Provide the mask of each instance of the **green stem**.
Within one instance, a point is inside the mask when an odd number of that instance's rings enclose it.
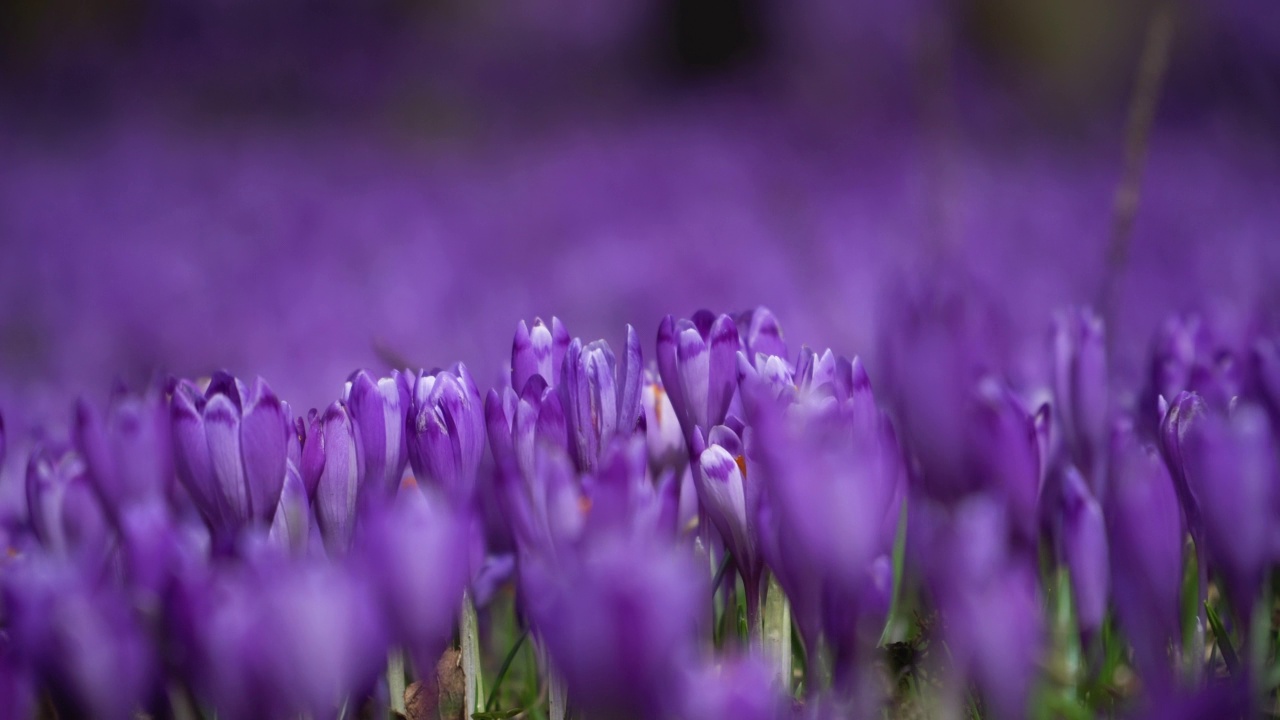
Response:
[[[472,714],[483,711],[479,704],[483,694],[482,668],[480,662],[480,648],[477,613],[470,592],[466,591],[463,598],[460,623],[460,635],[465,687],[464,699],[466,711],[465,717],[470,718]]]
[[[765,653],[784,691],[789,693],[791,688],[792,672],[792,622],[789,601],[777,580],[772,573],[767,573],[768,581],[764,606],[763,631],[763,642]]]
[[[486,712],[493,710],[501,687],[507,673],[517,653],[522,646],[529,633],[527,628],[520,633],[508,652],[501,665],[484,708]]]
[[[407,709],[405,701],[405,668],[403,651],[394,648],[389,654],[387,670],[387,679],[391,712],[407,717]]]

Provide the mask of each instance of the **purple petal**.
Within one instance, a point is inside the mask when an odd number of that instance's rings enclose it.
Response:
[[[322,419],[318,412],[314,408],[309,410],[305,423],[301,417],[297,419],[298,432],[302,439],[301,458],[301,476],[309,497],[314,497],[319,480],[325,466],[325,458],[324,437]]]
[[[787,350],[780,325],[772,312],[761,305],[750,313],[743,344],[749,356],[753,357],[758,354],[769,356],[777,356],[784,359],[788,357]]]
[[[683,434],[683,428],[687,421],[688,410],[681,387],[678,353],[679,340],[676,320],[671,314],[663,318],[658,330],[656,345],[656,356],[659,375],[662,382],[662,387],[676,415],[674,421]],[[651,423],[653,418],[647,418]]]
[[[324,467],[317,485],[314,503],[317,523],[331,552],[341,552],[349,546],[354,526],[359,483],[359,466],[354,429],[345,407],[341,402],[334,402],[323,416],[323,445],[325,453]]]
[[[496,464],[500,467],[515,461],[511,435],[511,423],[508,417],[502,400],[495,389],[490,389],[485,400],[485,421],[492,455]],[[510,388],[503,388],[504,392],[510,392]]]
[[[458,428],[459,445],[462,471],[468,477],[473,477],[478,473],[483,457],[486,432],[485,427],[484,409],[477,386],[464,364],[458,363],[455,372],[458,378],[461,395],[461,416],[454,418]]]
[[[681,394],[686,404],[687,420],[689,425],[685,430],[687,436],[694,427],[708,429],[708,410],[709,378],[711,358],[707,344],[696,328],[689,326],[681,330],[679,334],[677,356]],[[683,425],[686,418],[682,418]]]
[[[356,432],[362,470],[366,485],[371,491],[377,489],[392,495],[398,487],[403,468],[401,464],[401,451],[406,410],[400,406],[400,392],[393,378],[378,380],[362,370],[353,379],[348,406]]]
[[[1074,468],[1068,468],[1064,478],[1062,494],[1062,529],[1063,555],[1070,573],[1079,626],[1082,631],[1090,632],[1099,628],[1106,612],[1109,595],[1109,568],[1106,530],[1101,507],[1090,493],[1083,479]]]
[[[250,508],[255,520],[268,524],[275,512],[285,479],[288,441],[283,409],[279,400],[262,379],[258,378],[253,386],[251,397],[240,424],[240,438],[244,477],[247,487]]]
[[[88,400],[82,397],[76,402],[74,432],[75,445],[87,464],[96,489],[105,504],[115,512],[117,499],[124,493],[124,489],[119,487],[120,481],[114,455],[109,447],[106,430],[100,413]],[[0,452],[0,462],[4,458]]]
[[[1198,500],[1210,557],[1225,576],[1229,597],[1245,617],[1249,613],[1269,555],[1277,476],[1271,427],[1263,410],[1255,405],[1242,404],[1227,419],[1215,413],[1206,413],[1188,430],[1183,446],[1188,485]]]
[[[644,373],[643,354],[638,334],[632,326],[628,323],[626,344],[622,360],[621,371],[619,375],[617,428],[620,433],[629,434],[633,432],[642,415],[641,406],[641,396]]]
[[[183,379],[173,391],[170,413],[176,463],[179,476],[202,515],[212,526],[222,515],[217,500],[216,479],[211,460],[202,416],[203,398],[195,386]]]
[[[270,537],[280,546],[289,550],[296,555],[304,555],[309,544],[310,532],[311,510],[306,488],[296,467],[291,462],[286,472],[281,494],[271,522]]]
[[[720,445],[711,445],[700,455],[699,487],[704,508],[713,521],[736,558],[743,572],[749,574],[758,560],[753,529],[748,527],[748,512],[743,473],[735,457]]]
[[[512,375],[513,387],[520,391],[534,375],[539,375],[553,388],[559,380],[560,370],[563,357],[568,345],[568,337],[558,319],[552,317],[552,328],[548,328],[541,318],[536,318],[531,329],[522,320],[517,328],[512,351]]]
[[[676,412],[662,383],[655,378],[643,385],[641,397],[646,439],[650,460],[656,470],[665,467],[674,467],[684,462],[687,458],[684,438]]]
[[[238,411],[242,409],[247,392],[242,382],[233,375],[224,370],[219,370],[212,375],[205,393],[206,400],[210,400],[217,395],[222,395],[228,398]]]
[[[216,499],[225,518],[238,526],[251,520],[251,501],[246,484],[244,465],[242,461],[239,412],[229,396],[221,393],[211,397],[204,409],[203,418],[211,465],[215,479]]]
[[[717,319],[717,315],[709,310],[705,309],[700,309],[694,313],[688,321],[691,327],[695,328],[701,337],[705,340],[710,336],[713,326]]]
[[[559,370],[562,365],[569,345],[571,341],[571,337],[567,330],[558,318],[553,316],[551,328],[552,342],[552,363],[550,369],[551,373],[558,376]]]
[[[709,342],[709,353],[706,422],[708,426],[722,423],[728,410],[737,384],[736,357],[741,345],[735,324],[728,315],[721,315],[712,327]]]

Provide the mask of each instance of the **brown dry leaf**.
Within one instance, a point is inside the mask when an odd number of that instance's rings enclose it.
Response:
[[[407,720],[464,720],[465,690],[465,675],[463,671],[460,652],[455,648],[449,648],[441,657],[437,663],[435,677],[427,681],[414,682],[405,689],[405,697]]]

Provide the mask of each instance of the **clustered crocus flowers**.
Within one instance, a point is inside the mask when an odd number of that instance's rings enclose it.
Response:
[[[1039,385],[1012,371],[996,315],[965,287],[942,284],[897,299],[880,352],[887,365],[879,383],[859,358],[790,345],[770,310],[662,319],[649,363],[639,333],[628,325],[621,349],[573,337],[558,319],[518,323],[508,373],[494,389],[479,387],[467,367],[353,374],[327,408],[297,415],[261,378],[248,381],[223,372],[76,405],[70,438],[0,436],[0,453],[26,452],[25,511],[3,518],[0,569],[0,717],[342,718],[421,713],[404,695],[434,692],[432,716],[498,717],[536,710],[553,718],[755,718],[906,717],[918,712],[963,712],[998,718],[1050,715],[1253,716],[1277,705],[1276,560],[1280,553],[1280,364],[1276,337],[1262,331],[1227,344],[1196,318],[1176,317],[1157,332],[1145,385],[1125,388],[1109,366],[1104,319],[1084,308],[1064,312],[1047,328]],[[465,669],[466,702],[449,706],[448,663]],[[537,670],[507,678],[522,643]]]

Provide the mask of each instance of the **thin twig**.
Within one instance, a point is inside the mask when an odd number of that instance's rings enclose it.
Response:
[[[1115,193],[1106,267],[1098,306],[1109,325],[1114,325],[1114,303],[1118,285],[1127,267],[1130,252],[1132,231],[1140,197],[1151,129],[1154,121],[1164,77],[1168,68],[1175,28],[1173,2],[1162,2],[1155,8],[1149,21],[1127,116],[1123,175]],[[1115,337],[1116,333],[1108,332],[1108,338]]]

